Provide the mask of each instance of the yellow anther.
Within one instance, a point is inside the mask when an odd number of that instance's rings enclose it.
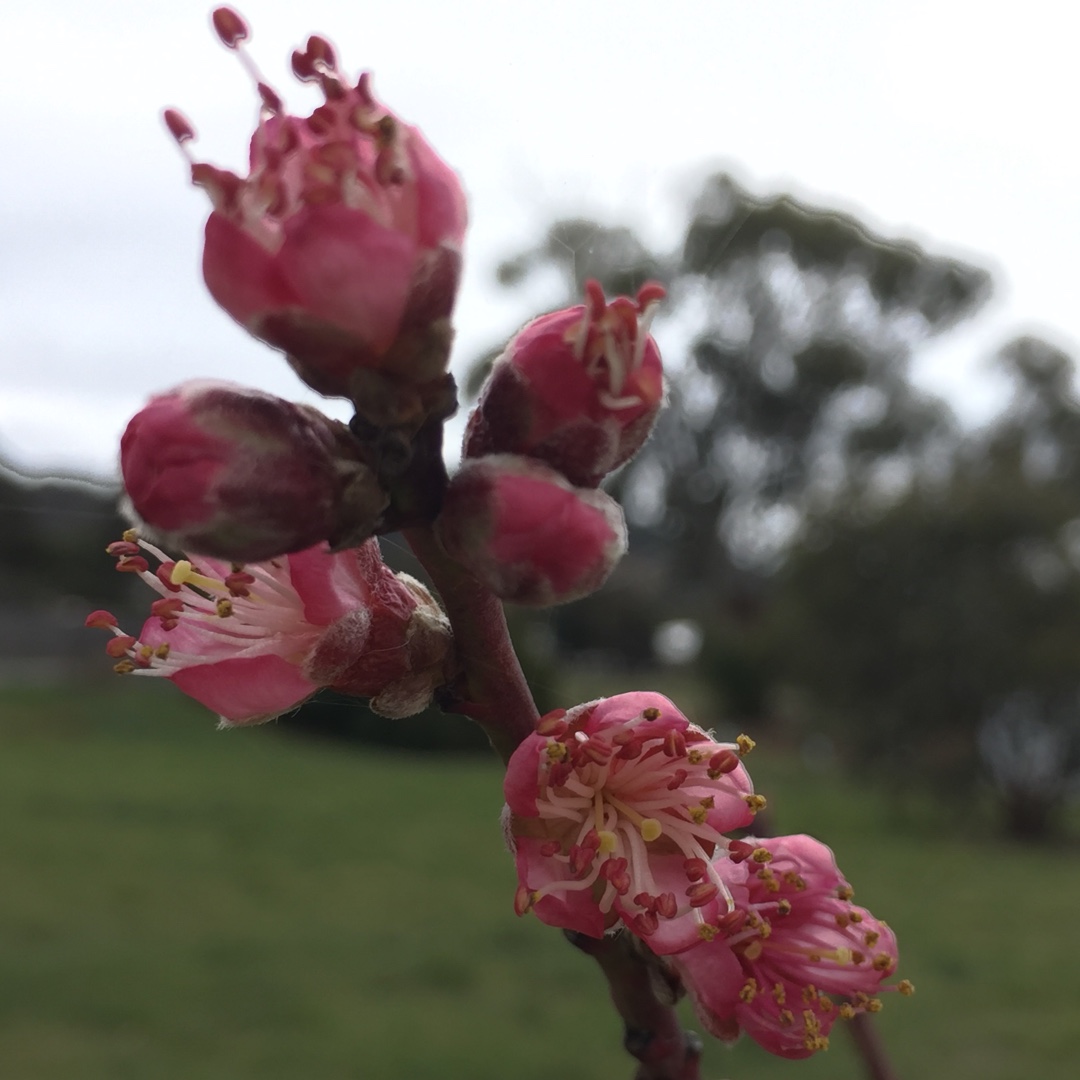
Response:
[[[706,755],[703,751],[696,749],[690,749],[687,754],[687,761],[691,764],[695,765],[700,763],[706,759]]]
[[[777,1014],[781,1024],[785,1026],[790,1026],[794,1021],[794,1014],[789,1010],[783,1009]]]
[[[892,957],[886,953],[879,953],[874,958],[872,964],[873,968],[878,971],[886,971],[892,968],[894,962]]]
[[[744,800],[751,811],[755,814],[766,808],[767,801],[764,796],[757,794],[749,794],[743,796]]]
[[[758,847],[753,850],[752,855],[753,861],[760,864],[770,862],[774,856],[764,847]]]
[[[120,675],[131,673],[135,668],[135,664],[129,659],[122,659],[113,666],[113,671]]]
[[[153,647],[146,645],[141,645],[138,650],[138,655],[141,660],[146,661],[150,660],[154,653]]]
[[[779,1005],[784,1005],[786,1002],[786,991],[784,985],[779,982],[775,983],[772,991],[772,995],[775,1001]]]
[[[654,841],[660,837],[663,831],[661,823],[656,818],[643,818],[639,826],[642,837],[646,842]]]
[[[851,887],[847,885],[842,885],[837,887],[836,894],[838,898],[844,901],[850,901],[853,897],[853,891]]]
[[[865,1009],[871,1013],[876,1013],[881,1011],[882,1007],[881,999],[873,998],[866,1002]]]
[[[852,910],[849,915],[851,922],[857,924],[863,922],[863,916],[860,912],[856,910]]]
[[[707,817],[707,813],[706,809],[700,806],[687,807],[688,813],[695,824],[700,825],[704,824]]]
[[[609,854],[617,849],[618,843],[616,835],[610,831],[604,830],[598,830],[598,835],[600,843],[599,849],[599,853],[603,855]]]
[[[707,923],[698,924],[698,935],[704,941],[708,942],[713,940],[719,932],[719,928]]]
[[[162,642],[154,651],[154,655],[158,658],[163,660],[167,658],[171,648],[169,642]]]
[[[818,992],[813,984],[809,984],[802,989],[802,1000],[806,1003],[810,1003],[816,1000],[818,996]]]
[[[700,800],[700,806],[706,810],[712,810],[715,806],[715,797],[710,795],[705,797]]]
[[[853,964],[858,965],[864,963],[866,959],[865,955],[860,951],[854,949],[851,953],[851,960]]]
[[[132,528],[125,530],[122,534],[122,541],[129,543],[137,543],[139,539],[139,535],[136,529]]]
[[[850,922],[848,915],[841,913],[836,913],[835,919],[837,926],[842,929],[847,927]]]
[[[756,996],[758,991],[757,980],[751,976],[746,982],[740,990],[739,993],[740,1000],[748,1004],[752,1002]]]
[[[849,1003],[844,1003],[839,1006],[838,1012],[841,1018],[848,1020],[852,1019],[857,1013],[855,1008]]]
[[[786,899],[778,900],[777,911],[779,915],[786,915],[790,914],[792,907],[791,903]],[[778,882],[776,887],[779,888]]]
[[[805,1009],[802,1014],[805,1028],[808,1033],[816,1033],[820,1031],[820,1022],[812,1009]]]
[[[660,718],[661,714],[660,708],[650,707],[643,710],[642,715],[646,721],[654,721]]]
[[[231,600],[227,598],[219,598],[216,603],[216,610],[219,617],[224,618],[232,617],[233,612],[233,605]]]
[[[750,753],[756,747],[756,742],[752,738],[745,734],[740,734],[736,740],[736,745],[740,756],[744,756]]]
[[[184,585],[193,574],[192,564],[187,560],[179,560],[175,563],[170,576],[170,582],[174,585]]]
[[[897,989],[903,996],[910,996],[914,994],[915,990],[913,983],[910,980],[904,979],[897,984]]]
[[[568,751],[565,745],[554,740],[551,740],[546,747],[546,755],[550,762],[560,761],[564,759],[568,756]]]
[[[804,1040],[804,1044],[807,1049],[813,1052],[829,1050],[829,1037],[818,1034],[808,1034]]]
[[[871,948],[876,944],[880,937],[880,933],[876,931],[868,931],[864,936],[864,941],[867,947]]]
[[[752,962],[759,958],[763,950],[763,943],[761,939],[752,939],[742,949],[743,956],[749,961]]]
[[[828,1014],[834,1009],[834,1003],[829,997],[821,996],[818,1001],[818,1006],[822,1012]]]

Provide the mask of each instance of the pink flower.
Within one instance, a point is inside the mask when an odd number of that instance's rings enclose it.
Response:
[[[851,904],[852,890],[837,868],[830,849],[807,835],[764,839],[745,838],[717,868],[734,898],[734,910],[715,904],[706,910],[699,942],[671,957],[704,1025],[716,1036],[731,1040],[743,1029],[766,1050],[786,1058],[802,1058],[828,1046],[828,1034],[836,1018],[880,1009],[880,1001],[873,996],[897,965],[897,945],[892,931],[863,908]],[[892,988],[911,993],[911,984],[903,981]],[[829,995],[844,999],[839,1005]]]
[[[647,329],[665,290],[653,283],[640,289],[636,302],[622,296],[607,304],[600,284],[590,280],[586,286],[586,304],[538,317],[519,331],[496,361],[467,429],[463,451],[468,458],[495,453],[522,454],[546,461],[578,486],[595,487],[606,474],[628,460],[647,439],[662,401],[663,381],[660,354]]]
[[[219,304],[254,335],[287,352],[300,377],[320,393],[350,396],[350,376],[358,369],[381,369],[409,383],[424,384],[444,374],[452,335],[449,321],[459,281],[467,209],[460,181],[415,128],[404,124],[375,100],[367,73],[352,83],[339,68],[334,47],[323,37],[311,36],[305,49],[293,52],[292,69],[299,79],[316,83],[327,99],[308,118],[288,115],[278,94],[263,80],[245,52],[240,55],[256,81],[263,109],[250,147],[250,169],[246,178],[199,161],[192,164],[192,180],[207,190],[215,208],[207,223],[203,268],[209,290]],[[225,7],[214,10],[214,27],[228,48],[240,51],[249,30],[239,15]],[[184,149],[195,131],[179,112],[166,110],[167,127]]]
[[[547,606],[568,602],[591,593],[602,585],[626,550],[626,529],[620,506],[599,490],[574,488],[558,473],[537,461],[511,455],[492,455],[464,462],[448,486],[435,530],[445,550],[500,598],[520,604]]]
[[[620,919],[655,951],[670,952],[698,941],[703,908],[728,899],[729,889],[718,868],[730,844],[723,833],[747,825],[765,800],[755,795],[740,758],[753,744],[744,736],[735,744],[720,744],[687,720],[667,698],[655,693],[634,691],[547,715],[511,756],[505,782],[509,836],[516,858],[519,882],[515,906],[520,914],[533,909],[543,922],[598,937]]]
[[[121,442],[121,465],[127,497],[135,513],[167,546],[236,561],[259,561],[307,548],[325,539],[337,544],[348,537],[369,537],[387,501],[373,472],[360,462],[345,427],[311,408],[229,383],[206,380],[189,382],[155,398],[130,421]]]
[[[388,716],[408,716],[427,706],[434,690],[451,676],[451,640],[447,621],[425,588],[406,575],[396,575],[382,563],[377,541],[334,555],[321,546],[242,568],[209,558],[175,561],[131,530],[108,550],[118,558],[117,569],[138,574],[159,595],[139,636],[125,635],[110,612],[93,612],[86,625],[110,630],[114,636],[107,648],[119,673],[164,676],[208,708],[219,713],[224,726],[265,722],[297,706],[323,685],[372,698],[372,708]],[[143,552],[161,561],[154,572]]]

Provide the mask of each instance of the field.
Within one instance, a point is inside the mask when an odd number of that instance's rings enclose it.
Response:
[[[0,692],[0,1075],[17,1080],[325,1080],[360,1077],[381,1080],[628,1080],[633,1071],[597,971],[555,932],[512,913],[513,869],[499,838],[500,770],[492,760],[357,751],[263,729],[215,733],[212,719],[165,684],[119,679],[105,686]],[[951,826],[899,826],[875,795],[773,757],[763,742],[751,759],[758,788],[769,795],[785,831],[810,831],[833,844],[861,902],[891,922],[901,942],[901,974],[916,982],[915,997],[889,996],[878,1020],[900,1076],[914,1080],[1074,1080],[1080,1060],[1080,927],[1080,860],[1075,849],[1032,849],[957,836]],[[715,1080],[853,1080],[862,1074],[839,1028],[831,1050],[804,1064],[773,1060],[745,1041],[733,1050],[708,1042],[704,1075]]]

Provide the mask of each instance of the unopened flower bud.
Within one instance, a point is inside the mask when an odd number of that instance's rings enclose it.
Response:
[[[497,359],[467,428],[463,452],[469,458],[494,453],[513,453],[541,459],[559,470],[575,485],[591,487],[633,455],[647,439],[661,404],[663,383],[660,354],[647,328],[665,290],[653,283],[642,287],[635,302],[622,296],[608,304],[597,281],[587,283],[585,304],[539,317],[523,327]]]
[[[466,461],[448,486],[441,515],[434,528],[445,550],[502,599],[534,606],[548,606],[575,600],[592,592],[601,586],[627,548],[626,527],[620,506],[600,490],[574,488],[561,474],[537,461],[513,455],[493,455]]]
[[[323,542],[360,541],[370,534],[387,501],[372,471],[353,456],[347,430],[314,409],[227,382],[193,381],[152,399],[129,423],[121,442],[121,466],[127,497],[133,512],[169,546],[237,562],[261,561]]]
[[[261,77],[246,52],[243,65],[252,75],[263,107],[251,142],[249,175],[243,177],[191,157],[192,126],[175,110],[165,112],[166,124],[192,162],[192,181],[207,190],[214,208],[207,225],[202,271],[213,298],[253,335],[286,352],[301,378],[320,393],[354,397],[350,377],[359,369],[379,369],[411,386],[444,378],[451,340],[450,317],[459,282],[466,210],[461,182],[418,132],[375,101],[367,74],[351,79],[338,66],[335,51],[326,39],[314,36],[293,55],[293,71],[301,81],[315,83],[326,99],[307,118],[286,113],[280,95]],[[229,49],[240,50],[248,28],[234,11],[218,8],[214,26]]]

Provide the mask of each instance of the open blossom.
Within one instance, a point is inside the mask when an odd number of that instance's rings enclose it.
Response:
[[[206,227],[203,272],[209,290],[219,304],[254,335],[286,352],[300,376],[319,393],[350,396],[350,376],[358,369],[381,369],[408,383],[425,383],[444,374],[451,340],[450,318],[460,275],[466,208],[460,181],[413,126],[406,125],[374,99],[367,73],[355,83],[340,69],[334,48],[324,37],[314,36],[291,59],[297,78],[316,83],[326,98],[308,117],[291,116],[242,48],[249,29],[237,13],[223,6],[214,11],[213,22],[221,41],[238,52],[255,78],[262,108],[250,149],[250,169],[246,178],[200,161],[192,164],[192,181],[209,192],[214,208]],[[195,131],[179,112],[169,109],[164,116],[170,131],[185,150]]]
[[[521,329],[496,361],[469,422],[464,443],[465,457],[476,457],[493,453],[523,454],[547,462],[578,486],[595,486],[611,471],[628,460],[648,438],[664,395],[660,354],[647,329],[665,291],[657,283],[643,286],[635,301],[621,296],[607,304],[600,283],[590,280],[586,285],[586,304],[540,316]]]
[[[897,966],[897,945],[892,931],[863,908],[851,903],[853,891],[840,873],[829,847],[804,834],[767,839],[745,838],[716,869],[734,898],[734,908],[715,904],[707,907],[698,943],[670,958],[688,991],[703,1023],[716,1036],[731,1040],[743,1029],[766,1050],[787,1058],[802,1058],[828,1046],[828,1036],[835,1019],[881,1008],[875,995]],[[891,989],[911,994],[912,985],[904,980]]]
[[[733,744],[719,743],[688,721],[667,698],[652,692],[630,692],[547,715],[511,756],[505,782],[509,833],[520,881],[515,904],[519,914],[531,909],[545,923],[599,937],[620,919],[656,952],[671,952],[698,942],[703,909],[730,904],[730,890],[719,868],[731,842],[723,834],[747,825],[765,800],[755,794],[740,757],[754,745],[745,735]]]
[[[109,548],[119,570],[137,574],[159,595],[138,637],[124,633],[111,613],[97,610],[86,619],[87,626],[109,629],[114,635],[107,648],[118,673],[163,676],[219,715],[226,726],[264,722],[295,707],[323,686],[370,697],[373,709],[389,716],[409,716],[427,706],[435,689],[450,678],[451,642],[448,622],[425,588],[407,575],[396,575],[382,563],[377,541],[333,555],[324,546],[241,567],[210,558],[174,560],[131,530]],[[160,562],[152,572],[147,554]]]
[[[121,441],[121,467],[127,499],[135,513],[167,546],[235,561],[259,561],[308,548],[325,539],[332,543],[369,537],[388,501],[371,469],[358,459],[346,428],[309,406],[293,403],[256,390],[214,380],[196,380],[154,397],[129,423]]]
[[[576,600],[600,588],[627,549],[627,535],[622,510],[612,498],[599,490],[574,488],[560,473],[537,461],[514,455],[492,455],[465,461],[449,484],[435,530],[445,550],[502,599],[525,605],[548,606]]]

